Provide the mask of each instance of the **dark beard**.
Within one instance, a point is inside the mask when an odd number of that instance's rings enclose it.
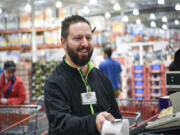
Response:
[[[75,51],[69,47],[68,43],[67,45],[67,52],[69,55],[71,59],[75,64],[79,66],[83,66],[87,64],[89,61],[92,55],[93,51],[92,49],[88,54],[88,56],[84,56],[80,58],[76,52],[75,54]],[[90,47],[87,47],[88,50],[90,50]],[[80,50],[80,47],[79,49],[78,47],[77,51]],[[82,49],[83,49],[82,47],[81,50]]]

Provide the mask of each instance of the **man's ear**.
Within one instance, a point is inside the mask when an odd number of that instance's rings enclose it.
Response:
[[[66,42],[65,38],[61,37],[61,43],[63,48],[66,49]]]

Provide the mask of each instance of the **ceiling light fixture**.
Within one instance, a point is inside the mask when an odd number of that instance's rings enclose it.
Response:
[[[177,25],[179,25],[179,21],[177,20],[176,20],[173,22]]]
[[[162,27],[165,31],[167,29],[167,25],[165,24],[163,24]]]
[[[88,14],[90,12],[88,7],[85,6],[83,9],[83,13]]]
[[[92,5],[97,3],[97,0],[89,0],[89,3],[92,4]]]
[[[124,22],[128,22],[128,16],[123,16],[122,21]]]
[[[3,10],[2,12],[2,8],[0,8],[0,14],[2,14]]]
[[[153,20],[151,23],[151,27],[156,27],[156,24]]]
[[[167,22],[168,21],[166,16],[163,16],[162,18],[162,22]]]
[[[150,14],[150,19],[155,19],[155,14],[153,13]]]
[[[164,0],[158,0],[158,4],[163,5],[164,4]]]
[[[114,10],[117,11],[121,9],[120,5],[118,4],[120,3],[115,3],[113,7]]]
[[[105,15],[106,18],[110,18],[111,16],[112,15],[108,12],[106,12]]]
[[[136,24],[141,24],[141,20],[139,19],[137,19],[136,22]]]
[[[29,13],[30,11],[31,13],[32,8],[30,4],[28,2],[25,6],[25,11]]]
[[[133,15],[139,15],[139,10],[135,9],[133,11]]]
[[[175,10],[180,10],[180,4],[178,3],[176,3],[175,8]]]
[[[61,1],[57,1],[56,3],[56,7],[59,8],[63,7],[62,6],[62,2]]]

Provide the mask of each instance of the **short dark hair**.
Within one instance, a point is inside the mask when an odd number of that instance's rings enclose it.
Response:
[[[62,37],[66,39],[67,39],[69,32],[69,26],[74,23],[83,22],[87,23],[89,26],[91,30],[91,27],[89,21],[84,18],[84,17],[77,15],[71,15],[73,16],[69,16],[65,18],[62,22],[61,34],[61,38]]]
[[[4,64],[4,70],[11,69],[16,69],[16,64],[12,61],[6,61]]]
[[[108,57],[111,57],[112,53],[112,48],[110,47],[105,47],[103,51],[104,51],[105,55],[106,53]]]

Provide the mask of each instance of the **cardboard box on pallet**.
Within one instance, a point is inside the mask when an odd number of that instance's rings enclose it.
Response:
[[[31,99],[32,95],[31,97],[32,83],[32,75],[31,71],[32,71],[30,63],[29,65],[19,64],[18,63],[16,73],[22,80],[24,84],[24,86],[26,90],[26,99],[25,103],[30,103],[31,101]]]
[[[12,15],[8,15],[8,17],[6,19],[6,30],[18,30],[19,28],[19,19],[18,15],[16,15],[10,14]]]
[[[132,83],[131,83],[132,85],[132,97],[136,99],[145,99],[146,95],[146,67],[142,65],[134,65],[132,68],[132,81],[131,79]]]
[[[32,26],[31,19],[31,15],[26,13],[27,14],[20,14],[19,17],[19,25],[20,29],[30,29]]]
[[[6,29],[5,16],[1,15],[0,18],[0,30],[4,31],[5,29],[6,31],[5,27]]]

